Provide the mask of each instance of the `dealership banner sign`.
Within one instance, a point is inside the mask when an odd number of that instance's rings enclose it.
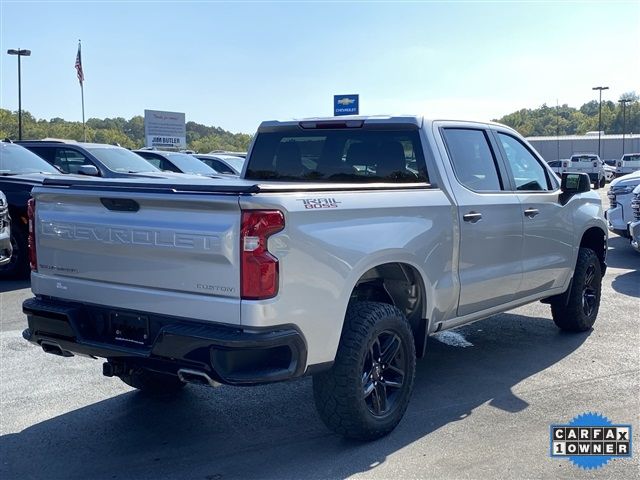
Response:
[[[144,110],[145,143],[147,147],[165,147],[186,148],[186,126],[184,113],[149,110]]]

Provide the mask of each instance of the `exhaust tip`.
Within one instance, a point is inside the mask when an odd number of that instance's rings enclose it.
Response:
[[[186,383],[189,383],[201,385],[206,385],[210,386],[215,387],[221,384],[212,379],[209,375],[204,372],[195,370],[187,369],[180,369],[177,373],[180,380]]]
[[[62,349],[58,344],[53,342],[47,341],[41,341],[41,347],[45,353],[53,354],[58,356],[67,357],[73,357],[74,355],[73,353]]]

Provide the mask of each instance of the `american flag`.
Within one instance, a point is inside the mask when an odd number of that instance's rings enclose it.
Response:
[[[81,55],[81,46],[79,42],[78,48],[75,65],[75,67],[77,71],[77,76],[81,86],[84,80],[84,75],[82,66]]]

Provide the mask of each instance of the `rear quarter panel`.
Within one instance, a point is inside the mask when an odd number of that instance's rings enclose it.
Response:
[[[392,262],[403,262],[417,268],[425,285],[428,310],[423,313],[426,319],[450,310],[457,299],[452,265],[453,251],[453,225],[456,213],[441,189],[424,189],[418,190],[370,191],[323,193],[262,194],[240,199],[241,209],[281,209],[285,216],[285,230],[269,239],[269,249],[280,261],[280,290],[276,298],[263,301],[241,301],[241,321],[244,326],[261,326],[292,322],[301,329],[308,343],[310,365],[334,360],[351,291],[362,275],[375,266]],[[336,206],[325,208],[311,208],[307,205],[321,203]]]

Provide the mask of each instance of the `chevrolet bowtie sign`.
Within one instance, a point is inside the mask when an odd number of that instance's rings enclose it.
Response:
[[[359,115],[359,95],[355,94],[350,95],[334,95],[334,116],[347,115]]]

